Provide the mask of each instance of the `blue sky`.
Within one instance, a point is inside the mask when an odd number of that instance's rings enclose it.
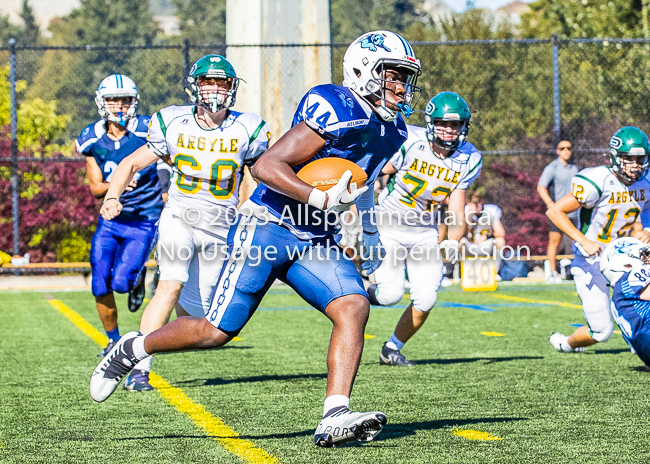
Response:
[[[478,8],[487,8],[495,10],[502,6],[512,2],[514,0],[475,0],[475,6]],[[463,0],[441,0],[453,9],[459,12],[464,10],[466,2]],[[528,3],[530,3],[535,0],[522,0]]]

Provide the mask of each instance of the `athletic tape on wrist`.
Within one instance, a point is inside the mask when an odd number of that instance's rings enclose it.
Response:
[[[310,194],[307,204],[311,206],[315,207],[319,209],[324,209],[325,203],[327,199],[327,194],[324,192],[314,188]]]

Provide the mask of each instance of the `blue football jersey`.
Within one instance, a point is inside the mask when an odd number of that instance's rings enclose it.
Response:
[[[317,159],[328,157],[336,157],[349,160],[360,166],[368,175],[367,185],[372,186],[385,163],[390,159],[406,140],[408,135],[406,126],[400,114],[393,122],[385,122],[378,118],[368,103],[344,87],[329,84],[314,87],[303,97],[293,118],[292,126],[304,121],[308,126],[318,132],[326,141],[325,147],[309,161],[293,168],[296,173],[305,165]],[[282,221],[298,238],[307,239],[324,236],[334,232],[333,219],[326,220],[324,211],[303,204],[260,183],[251,198],[253,202],[266,207],[273,216]]]
[[[624,336],[628,339],[633,338],[637,331],[644,326],[644,321],[650,320],[650,301],[640,299],[640,295],[650,283],[650,265],[642,265],[636,266],[629,272],[623,275],[617,282],[614,287],[612,297],[612,315],[619,326]]]
[[[109,138],[106,132],[106,120],[101,120],[86,127],[76,141],[76,147],[78,152],[86,156],[91,156],[95,159],[103,174],[103,182],[110,182],[113,173],[121,161],[140,147],[146,144],[146,139],[148,132],[149,116],[139,116],[130,120],[127,125],[127,133],[118,141]],[[116,220],[121,221],[157,221],[164,206],[161,195],[162,191],[158,180],[156,163],[134,175],[138,185],[131,191],[125,191],[120,198],[123,208],[121,213]]]

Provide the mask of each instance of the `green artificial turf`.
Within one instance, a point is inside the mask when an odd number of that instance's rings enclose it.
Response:
[[[440,292],[437,306],[422,329],[402,350],[417,366],[409,368],[379,366],[378,355],[408,301],[395,308],[373,308],[366,331],[368,337],[350,406],[357,410],[381,410],[388,415],[388,424],[374,442],[331,449],[315,448],[312,435],[321,415],[326,383],[326,353],[332,324],[285,287],[273,287],[260,309],[240,335],[241,339],[218,351],[160,355],[154,361],[154,371],[237,432],[284,463],[570,463],[650,462],[650,447],[647,443],[650,374],[637,370],[642,364],[617,333],[606,343],[577,354],[558,354],[547,341],[553,330],[569,334],[583,319],[581,309],[492,298],[491,293],[468,293],[455,286]],[[15,463],[101,462],[106,463],[243,463],[162,399],[158,392],[135,393],[118,390],[106,403],[93,404],[88,392],[88,380],[99,359],[95,357],[101,348],[49,305],[42,292],[0,292],[0,462]],[[580,304],[572,285],[501,286],[497,294]],[[61,292],[52,294],[101,330],[90,292]],[[137,329],[141,312],[132,314],[125,310],[125,298],[119,298],[121,332]],[[456,429],[481,431],[502,439],[490,441],[470,440],[453,434]],[[498,332],[505,336],[485,336],[480,332]]]

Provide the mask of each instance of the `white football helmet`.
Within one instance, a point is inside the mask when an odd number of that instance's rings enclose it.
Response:
[[[388,108],[385,101],[386,81],[383,75],[384,68],[401,68],[408,76],[404,86],[406,91],[404,102],[399,105],[399,111],[408,117],[413,113],[412,107],[417,104],[416,93],[419,99],[420,88],[416,86],[417,79],[421,72],[420,62],[416,57],[410,44],[402,37],[395,33],[387,31],[375,31],[361,35],[349,46],[344,56],[343,65],[343,86],[348,87],[364,99],[371,95],[380,98],[381,106],[377,107],[371,104],[380,118],[385,121],[393,121],[397,116],[397,112]]]
[[[624,237],[615,240],[606,248],[600,259],[600,267],[601,271],[612,288],[622,276],[636,266],[644,264],[650,264],[650,245],[644,243],[637,239],[630,237]]]
[[[98,108],[99,115],[104,118],[124,126],[128,123],[128,120],[136,116],[139,97],[136,85],[133,80],[126,76],[121,74],[113,74],[102,80],[95,95],[95,102]],[[112,113],[109,109],[106,100],[109,97],[132,97],[130,108],[125,112]]]

